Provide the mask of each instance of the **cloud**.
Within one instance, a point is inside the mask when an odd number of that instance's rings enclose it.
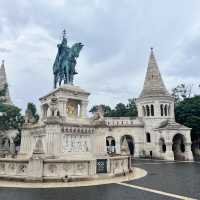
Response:
[[[0,52],[3,53],[9,53],[11,51],[9,49],[5,48],[0,48]]]
[[[27,102],[32,101],[39,105],[38,98],[51,90],[53,83],[52,65],[54,61],[57,50],[56,44],[60,42],[61,32],[66,27],[69,45],[79,41],[85,45],[78,58],[77,69],[79,73],[75,79],[75,83],[91,92],[90,105],[98,103],[110,104],[111,106],[120,101],[125,101],[129,98],[138,96],[142,88],[148,60],[150,46],[154,46],[157,59],[162,73],[169,89],[173,87],[183,79],[194,83],[198,82],[199,77],[198,62],[199,64],[198,54],[200,46],[198,30],[193,27],[198,27],[200,16],[200,2],[193,0],[189,2],[187,0],[167,1],[152,0],[147,2],[146,0],[136,1],[96,0],[92,1],[82,0],[42,0],[29,1],[27,0],[9,0],[5,1],[0,1],[0,58],[6,59],[6,67],[12,98],[20,107],[24,108]]]

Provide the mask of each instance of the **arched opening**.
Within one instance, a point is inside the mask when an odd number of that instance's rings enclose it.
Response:
[[[163,107],[163,104],[160,105],[160,111],[162,117],[164,113]]]
[[[146,111],[144,106],[142,106],[143,114],[143,116],[146,116]]]
[[[159,143],[160,151],[161,153],[165,153],[166,151],[166,147],[165,140],[162,138],[160,138]]]
[[[151,137],[149,132],[147,132],[146,135],[146,142],[149,143],[151,142]]]
[[[130,135],[125,135],[121,137],[120,145],[121,149],[121,153],[124,153],[129,154],[133,156],[134,154],[134,147],[135,149],[134,141],[133,137]]]
[[[150,116],[150,109],[148,105],[146,105],[146,112],[147,116]]]
[[[195,160],[199,161],[200,159],[200,135],[195,134],[191,134],[192,145],[191,148],[193,154],[194,160]]]
[[[151,116],[154,116],[154,107],[155,106],[151,105]]]
[[[116,152],[116,143],[114,137],[110,136],[108,136],[107,138],[106,136],[106,141],[107,153],[110,154],[115,154]]]
[[[185,145],[186,141],[185,137],[181,134],[176,134],[173,138],[173,143],[172,148],[174,155],[174,160],[185,160]]]
[[[168,115],[168,111],[167,113],[168,109],[167,106],[168,108],[167,103],[164,108],[164,112],[166,117]]]

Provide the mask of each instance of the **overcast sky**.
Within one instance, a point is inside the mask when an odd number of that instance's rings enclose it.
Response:
[[[179,84],[183,82],[187,84],[194,84],[194,91],[199,94],[199,89],[195,86],[200,83],[200,0],[168,0],[166,1],[156,0],[41,0],[0,0],[0,59],[5,59],[6,70],[12,99],[15,104],[21,108],[25,108],[27,102],[33,102],[39,105],[38,98],[48,93],[53,88],[53,78],[52,67],[57,51],[57,43],[59,43],[61,38],[61,33],[64,28],[67,30],[67,36],[70,46],[75,42],[81,42],[85,45],[80,54],[76,68],[79,73],[75,78],[75,84],[80,86],[91,93],[90,100],[90,106],[96,104],[107,104],[113,107],[116,103],[121,102],[126,103],[128,98],[137,97],[142,89],[143,83],[148,61],[150,47],[153,46],[158,63],[166,85],[169,90]]]

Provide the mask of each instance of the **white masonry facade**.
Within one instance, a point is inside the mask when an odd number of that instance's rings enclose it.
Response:
[[[138,117],[104,118],[100,110],[95,113],[93,117],[89,118],[87,114],[87,109],[89,93],[78,86],[70,85],[63,85],[51,91],[46,95],[40,98],[41,108],[41,114],[39,122],[35,124],[26,122],[22,131],[20,151],[15,158],[6,157],[0,159],[0,177],[6,177],[10,178],[15,177],[28,180],[58,180],[92,177],[96,177],[101,173],[105,173],[112,175],[127,173],[131,171],[131,157],[154,158],[169,160],[193,160],[190,133],[191,129],[175,122],[174,109],[174,100],[167,90],[162,79],[153,51],[151,50],[150,56],[143,88],[141,93],[136,102],[138,113]],[[9,94],[7,97],[10,101]]]

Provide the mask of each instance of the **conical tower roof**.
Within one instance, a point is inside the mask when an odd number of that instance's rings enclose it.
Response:
[[[151,51],[149,59],[148,66],[144,83],[143,89],[140,95],[140,98],[146,97],[159,96],[170,96],[170,95],[167,90],[162,79],[162,77],[159,70],[156,60],[154,55],[153,48],[151,48]]]
[[[4,102],[2,103],[12,104],[11,98],[10,98],[8,86],[6,74],[5,69],[4,61],[3,59],[0,69],[0,91],[5,90],[5,93],[0,96],[0,101]]]

